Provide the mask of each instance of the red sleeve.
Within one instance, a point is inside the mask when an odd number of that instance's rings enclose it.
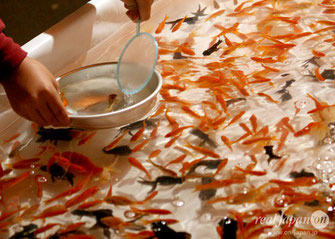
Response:
[[[8,37],[2,32],[5,27],[5,24],[0,20],[0,80],[2,80],[6,75],[10,73],[18,67],[26,56],[27,54],[26,52],[22,50],[20,46],[16,43],[14,42],[12,38]]]

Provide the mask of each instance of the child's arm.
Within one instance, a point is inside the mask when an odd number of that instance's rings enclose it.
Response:
[[[4,25],[0,19],[0,82],[3,86],[5,90],[10,103],[14,111],[19,115],[27,119],[35,122],[42,126],[50,125],[57,126],[65,126],[70,123],[68,116],[59,96],[58,89],[58,84],[53,76],[46,67],[37,61],[27,56],[26,52],[23,51],[18,44],[14,43],[12,39],[4,35],[3,31]]]

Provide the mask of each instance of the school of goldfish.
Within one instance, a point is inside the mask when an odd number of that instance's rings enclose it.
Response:
[[[39,128],[36,124],[1,139],[0,172],[0,238],[249,238],[335,238],[335,101],[333,97],[335,74],[335,1],[329,0],[302,1],[298,0],[214,0],[194,2],[192,9],[177,19],[165,14],[152,31],[159,45],[158,69],[163,77],[163,84],[154,112],[145,119],[117,129],[90,131],[79,129],[57,129]],[[321,226],[314,226],[311,215],[316,211],[326,219]],[[33,138],[23,136],[23,130],[29,131]],[[303,223],[301,219],[307,217],[312,221]]]

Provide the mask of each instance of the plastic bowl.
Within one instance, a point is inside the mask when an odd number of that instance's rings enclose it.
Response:
[[[116,94],[119,99],[122,99],[123,103],[119,108],[106,113],[103,111],[94,111],[82,113],[72,110],[68,110],[71,121],[70,127],[88,129],[100,129],[118,127],[132,123],[141,119],[147,115],[156,104],[157,95],[162,85],[162,77],[156,70],[146,86],[138,93],[131,95],[124,95],[119,88],[115,76],[117,63],[111,62],[91,65],[79,68],[65,74],[57,78],[61,91],[68,102],[67,109],[72,109],[76,107],[83,107],[88,102],[97,101],[96,105],[102,107],[106,107],[108,103],[107,100],[101,100],[100,104],[98,99],[104,99],[111,94]],[[85,107],[81,109],[87,109]]]

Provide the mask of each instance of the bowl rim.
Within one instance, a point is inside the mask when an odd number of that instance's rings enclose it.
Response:
[[[143,104],[144,101],[148,101],[150,100],[157,95],[161,88],[162,84],[162,77],[159,72],[155,69],[154,71],[156,76],[157,76],[157,85],[154,91],[147,97],[141,100],[135,104],[125,108],[115,111],[106,113],[90,115],[74,115],[69,113],[69,118],[74,119],[82,119],[95,118],[99,117],[103,118],[115,115],[118,115],[131,110],[138,107],[139,105]],[[112,61],[114,62],[109,62],[97,63],[84,66],[74,69],[57,77],[56,80],[57,82],[67,76],[72,74],[89,68],[106,65],[117,65],[117,62]]]

